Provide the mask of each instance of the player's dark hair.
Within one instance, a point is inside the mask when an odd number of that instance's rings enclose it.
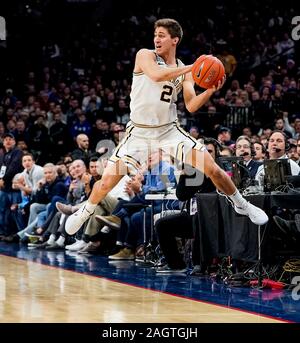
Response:
[[[160,19],[156,21],[154,25],[154,29],[156,29],[158,27],[163,27],[168,30],[168,31],[172,38],[178,37],[179,39],[179,40],[177,44],[178,46],[181,41],[183,36],[183,31],[181,26],[176,20],[169,18],[163,18],[165,19]]]

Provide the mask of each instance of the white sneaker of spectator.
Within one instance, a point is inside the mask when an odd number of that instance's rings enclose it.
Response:
[[[110,233],[112,229],[106,225],[102,227],[101,232],[106,234]]]
[[[77,240],[73,243],[65,246],[65,249],[68,250],[79,242],[81,240],[75,239]]]
[[[65,246],[65,249],[68,250],[72,250],[72,248],[80,242],[80,240],[76,238],[76,239],[75,243],[69,244]]]
[[[71,248],[70,246],[68,250],[71,251],[78,251],[82,249],[87,246],[88,243],[87,243],[82,240],[79,241],[75,243],[77,244],[74,244]]]

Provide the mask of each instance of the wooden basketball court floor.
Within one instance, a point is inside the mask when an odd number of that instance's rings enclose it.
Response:
[[[110,261],[104,256],[86,256],[64,251],[29,250],[24,245],[0,243],[0,323],[7,323],[162,323],[263,323],[300,322],[300,301],[292,301],[290,292],[236,288],[228,288],[207,278],[182,275],[156,275],[152,268],[139,265],[131,261]]]

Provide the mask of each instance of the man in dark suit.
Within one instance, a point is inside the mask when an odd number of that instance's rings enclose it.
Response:
[[[16,148],[16,142],[15,138],[12,133],[6,133],[3,137],[3,141],[4,153],[0,157],[0,234],[5,235],[9,235],[11,228],[9,224],[10,206],[15,203],[21,202],[21,195],[20,191],[12,188],[12,181],[15,175],[23,171],[22,161],[22,157],[23,153],[20,149]]]
[[[235,144],[236,152],[236,156],[239,157],[243,157],[244,163],[249,172],[249,178],[254,179],[257,172],[258,168],[261,164],[260,162],[253,160],[253,155],[254,157],[255,153],[254,149],[250,140],[247,136],[241,136],[237,138],[236,145]]]

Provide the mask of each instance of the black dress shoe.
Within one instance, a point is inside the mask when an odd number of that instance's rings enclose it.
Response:
[[[295,221],[291,220],[286,220],[278,216],[274,216],[273,219],[279,229],[285,234],[292,237],[292,238],[296,238],[298,237],[294,237],[298,234],[299,236],[299,231],[298,231],[296,226]]]
[[[48,246],[49,246],[48,242],[46,241],[47,242],[38,241],[38,242],[29,246],[28,244],[28,248],[32,250],[37,249],[44,249]]]
[[[24,237],[20,239],[20,243],[24,244],[28,244],[30,241],[29,242],[29,237],[28,236],[24,236]]]
[[[9,236],[7,236],[2,239],[3,241],[8,243],[19,242],[20,240],[20,239],[19,235],[15,234]]]
[[[45,249],[48,250],[59,250],[64,249],[64,246],[60,245],[55,242],[54,243],[46,246]]]

